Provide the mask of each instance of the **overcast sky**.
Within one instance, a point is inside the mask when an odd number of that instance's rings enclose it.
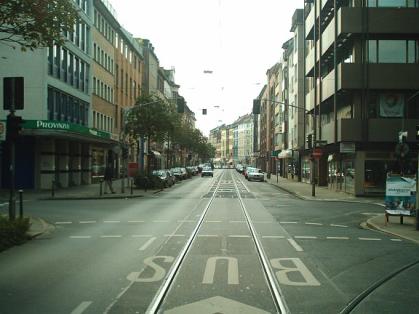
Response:
[[[289,32],[292,16],[296,8],[302,8],[303,0],[109,0],[117,13],[117,19],[133,36],[150,39],[155,48],[161,66],[168,69],[174,67],[176,72],[175,79],[180,86],[180,94],[185,97],[188,105],[196,114],[197,126],[207,135],[211,129],[223,123],[231,123],[237,118],[251,111],[252,101],[259,93],[266,81],[266,70],[279,61],[282,53],[281,45],[293,35]],[[208,115],[202,116],[202,108],[208,109]],[[213,71],[213,74],[204,74],[205,70]]]

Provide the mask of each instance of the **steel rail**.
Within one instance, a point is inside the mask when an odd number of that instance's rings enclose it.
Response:
[[[225,171],[216,178],[218,179],[217,186],[213,194],[204,209],[197,224],[191,234],[186,243],[177,257],[172,266],[169,270],[166,276],[163,280],[163,282],[153,299],[149,305],[145,313],[148,314],[153,314],[158,313],[159,308],[163,302],[163,301],[169,290],[170,286],[174,279],[187,253],[188,253],[195,238],[212,203],[221,184],[222,178],[224,177]],[[210,189],[211,191],[212,185]]]
[[[237,185],[234,175],[232,175],[234,184],[238,195],[238,199],[241,205],[248,226],[252,235],[252,238],[255,244],[258,254],[259,259],[262,265],[268,284],[270,290],[274,300],[275,304],[279,310],[279,313],[285,314],[291,312],[286,304],[282,293],[279,287],[279,284],[274,273],[274,272],[270,266],[269,261],[263,248],[246,208]],[[248,192],[250,191],[244,183],[243,183],[241,179],[238,179]]]

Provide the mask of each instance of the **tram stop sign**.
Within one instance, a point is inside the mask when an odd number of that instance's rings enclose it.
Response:
[[[323,154],[323,152],[321,148],[315,148],[314,147],[313,152],[312,154],[315,159],[320,159]]]

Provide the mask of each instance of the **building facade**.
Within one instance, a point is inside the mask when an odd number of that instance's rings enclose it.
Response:
[[[419,124],[419,98],[417,93],[419,89],[419,62],[418,57],[419,25],[416,21],[419,14],[418,1],[332,1],[306,1],[305,10],[305,69],[306,81],[305,106],[310,114],[306,116],[306,135],[312,135],[314,143],[322,141],[322,157],[312,163],[309,158],[311,150],[307,149],[302,159],[302,169],[310,169],[312,178],[320,185],[327,185],[332,189],[358,195],[384,194],[385,190],[386,175],[391,172],[412,175],[416,173],[417,144],[415,127]],[[402,159],[395,148],[401,131],[407,131],[406,143],[410,153]]]

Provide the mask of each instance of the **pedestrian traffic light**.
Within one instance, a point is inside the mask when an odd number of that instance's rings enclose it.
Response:
[[[312,149],[313,147],[313,142],[312,140],[313,136],[312,134],[308,134],[306,138],[307,146],[308,149]]]
[[[24,121],[21,116],[15,116],[10,114],[7,116],[6,135],[6,140],[9,141],[15,141],[18,137],[20,134],[22,129],[22,125]]]
[[[4,77],[3,82],[3,110],[20,110],[24,109],[24,77]]]
[[[203,115],[207,115],[207,109],[202,109],[202,113]]]

